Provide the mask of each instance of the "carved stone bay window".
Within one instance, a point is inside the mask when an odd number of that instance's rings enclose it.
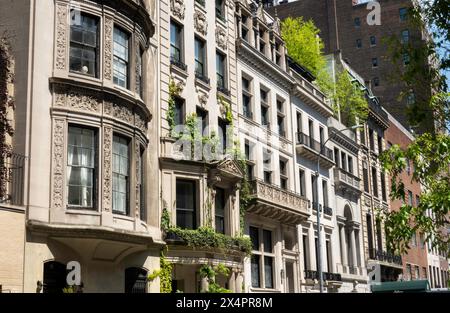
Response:
[[[145,165],[146,151],[148,150],[147,125],[151,118],[151,114],[141,102],[131,102],[109,93],[76,87],[68,84],[63,81],[52,84],[54,97],[52,110],[53,124],[53,140],[52,209],[73,211],[86,210],[98,212],[108,212],[113,214],[145,219],[146,215],[145,201],[144,197],[146,185]]]
[[[134,6],[127,6],[120,1],[112,1],[105,5],[103,1],[82,2],[72,1],[70,5],[64,1],[56,1],[55,44],[55,62],[54,77],[69,78],[81,82],[102,85],[130,95],[134,97],[143,99],[145,94],[144,90],[146,75],[144,65],[149,57],[148,48],[150,39],[154,31],[154,27],[147,12]],[[133,20],[127,17],[133,15]]]

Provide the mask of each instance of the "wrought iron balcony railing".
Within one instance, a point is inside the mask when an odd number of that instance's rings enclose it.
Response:
[[[369,254],[371,255],[369,255],[372,260],[376,260],[399,265],[403,265],[401,256],[393,254],[393,253],[381,250],[374,249],[370,249]]]
[[[2,178],[0,182],[0,203],[3,203],[13,205],[23,205],[24,183],[24,170],[26,157],[18,154],[14,154],[14,153],[4,159],[0,159],[0,173]]]
[[[323,279],[325,281],[342,281],[342,279],[341,274],[325,272],[322,273]],[[305,270],[305,279],[315,280],[315,279],[319,280],[319,272],[314,270]]]
[[[170,60],[171,64],[172,65],[173,65],[184,71],[187,71],[187,65],[183,63],[180,59],[173,57],[172,56]]]
[[[196,71],[195,74],[196,79],[197,79],[203,82],[208,85],[210,84],[210,78],[209,78],[202,73],[198,71]]]
[[[333,152],[331,149],[322,146],[321,143],[315,140],[309,136],[303,133],[297,133],[297,144],[306,146],[316,152],[329,159],[330,160],[334,161],[334,157]]]

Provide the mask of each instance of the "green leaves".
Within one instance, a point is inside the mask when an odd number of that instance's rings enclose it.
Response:
[[[281,34],[286,44],[289,56],[293,58],[298,63],[307,68],[314,76],[318,75],[319,71],[325,67],[326,61],[322,53],[324,46],[323,42],[318,35],[319,35],[320,31],[314,24],[312,20],[307,21],[305,22],[302,17],[299,17],[294,19],[289,17],[282,22]]]

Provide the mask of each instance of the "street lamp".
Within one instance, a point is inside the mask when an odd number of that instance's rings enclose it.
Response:
[[[317,251],[318,262],[319,286],[320,293],[323,293],[323,274],[322,270],[321,249],[322,246],[321,241],[321,232],[320,209],[319,196],[318,192],[319,188],[320,166],[320,160],[321,154],[324,149],[326,144],[331,138],[330,136],[325,142],[320,144],[320,150],[318,154],[317,161],[316,184],[315,182],[316,188],[316,194],[317,200],[316,202],[317,220],[318,244]],[[363,125],[357,125],[339,130],[338,131],[340,134],[347,130],[354,130],[365,127]]]

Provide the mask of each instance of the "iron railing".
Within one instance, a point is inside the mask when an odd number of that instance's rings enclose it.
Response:
[[[4,203],[14,205],[23,205],[24,183],[24,170],[26,157],[18,154],[12,153],[10,156],[3,160],[0,159],[0,166],[2,166],[5,174],[5,178],[0,183],[0,203]]]
[[[208,85],[210,84],[210,78],[209,78],[199,71],[196,71],[195,74],[196,79],[197,79],[203,82]]]
[[[369,253],[372,260],[376,260],[395,264],[399,265],[403,265],[401,256],[393,254],[393,253],[381,250],[374,249],[370,249]]]
[[[175,57],[171,57],[170,61],[171,63],[171,65],[173,65],[179,68],[184,71],[187,71],[187,65],[185,64],[179,59]]]
[[[342,281],[342,277],[341,274],[335,273],[323,272],[322,274],[324,282],[325,281]],[[305,270],[305,279],[315,280],[315,279],[319,280],[319,272],[314,270]]]
[[[305,145],[306,146],[318,153],[333,161],[334,161],[334,157],[333,152],[332,150],[326,147],[323,147],[321,143],[315,140],[309,136],[303,133],[297,133],[297,143],[301,145]]]

